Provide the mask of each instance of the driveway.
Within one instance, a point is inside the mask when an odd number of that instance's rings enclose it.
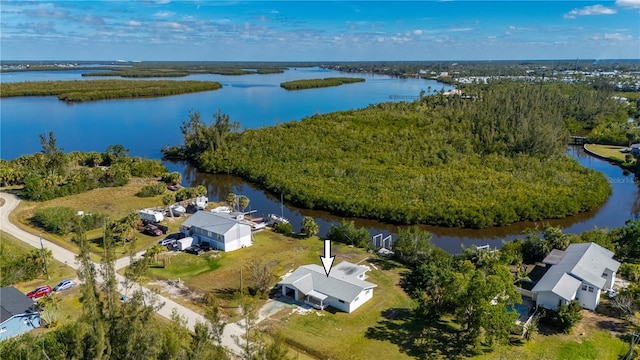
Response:
[[[13,194],[4,193],[0,193],[0,197],[5,199],[5,204],[0,207],[0,230],[1,230],[28,244],[36,248],[41,248],[40,237],[20,229],[9,221],[9,215],[16,207],[21,200]],[[162,305],[157,311],[158,314],[170,320],[173,309],[176,309],[178,313],[186,319],[186,325],[189,330],[193,332],[196,322],[205,322],[206,320],[203,316],[167,298],[157,294],[149,289],[138,284],[133,286],[142,290],[147,297],[155,296]],[[76,261],[76,254],[43,238],[42,242],[45,248],[51,250],[53,257],[57,260],[77,270],[80,264]],[[229,349],[233,353],[240,354],[241,350],[234,341],[232,335],[240,336],[243,332],[238,323],[230,323],[225,325],[222,341],[222,345]],[[126,290],[124,284],[126,279],[122,276],[116,273],[116,277],[118,284],[118,290],[121,294],[125,294]],[[128,265],[129,257],[125,259],[120,259],[116,262],[117,266],[116,270]],[[95,267],[100,264],[94,263]]]

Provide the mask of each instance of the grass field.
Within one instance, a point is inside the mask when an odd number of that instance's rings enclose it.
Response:
[[[50,279],[43,275],[33,280],[12,285],[19,290],[26,293],[40,286],[48,285],[53,287],[62,280],[67,279],[76,279],[76,271],[60,262],[52,260],[48,268]],[[76,287],[71,289],[55,294],[60,300],[58,304],[58,314],[60,322],[74,321],[80,313],[81,305],[79,299],[79,288]],[[26,254],[33,248],[12,236],[0,230],[0,241],[7,250],[15,254]]]
[[[162,195],[146,198],[134,196],[143,186],[153,181],[144,179],[134,178],[130,183],[123,187],[101,188],[92,190],[88,192],[42,202],[38,202],[22,200],[18,206],[10,215],[11,221],[24,230],[34,234],[42,233],[43,237],[67,249],[77,253],[79,248],[71,241],[72,235],[61,236],[47,233],[30,222],[37,208],[60,206],[68,207],[87,213],[101,213],[106,214],[112,219],[121,218],[131,211],[136,211],[143,208],[162,207]],[[154,243],[159,238],[146,235],[138,232],[135,251],[143,249]],[[169,218],[163,222],[173,232],[177,231],[184,218]],[[102,229],[96,229],[87,232],[87,237],[90,241],[102,238]],[[92,243],[92,258],[99,261],[99,256],[93,255],[94,250],[97,255],[103,251],[97,244]],[[120,245],[115,251],[118,257],[128,254],[128,250]]]
[[[475,360],[510,359],[519,360],[616,360],[621,359],[628,349],[629,345],[606,330],[593,330],[583,336],[577,335],[538,335],[535,339],[520,346],[515,345],[502,347],[491,353],[473,358]]]
[[[608,158],[614,161],[619,162],[626,162],[625,157],[627,154],[621,152],[622,149],[628,149],[625,147],[610,145],[586,144],[585,147],[588,150],[594,153],[603,157]]]
[[[403,359],[411,357],[400,352],[397,344],[364,336],[368,329],[384,320],[384,313],[396,308],[409,309],[411,301],[398,284],[404,268],[394,266],[381,270],[388,265],[377,263],[376,268],[372,267],[367,280],[378,285],[372,299],[352,314],[328,311],[314,312],[307,314],[288,314],[286,310],[276,314],[259,325],[264,331],[272,333],[281,332],[294,355],[299,352],[301,359],[318,358],[320,353],[334,359]],[[275,275],[274,284],[286,273],[304,264],[321,263],[319,258],[324,243],[315,237],[307,239],[293,239],[268,230],[254,234],[254,245],[237,251],[217,254],[217,258],[210,259],[207,255],[196,256],[188,254],[180,254],[171,256],[171,264],[166,268],[151,269],[150,281],[161,279],[176,280],[180,278],[191,290],[215,295],[228,318],[233,320],[235,296],[240,287],[240,267],[244,268],[244,287],[251,286],[246,264],[255,259],[261,259],[270,263]],[[332,247],[337,262],[347,261],[369,265],[367,261],[372,255],[363,250],[335,243]],[[198,312],[198,304],[183,298],[173,298]]]

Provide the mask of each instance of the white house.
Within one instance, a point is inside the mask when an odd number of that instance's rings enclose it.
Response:
[[[621,263],[614,260],[612,252],[594,243],[581,243],[579,244],[571,244],[565,251],[553,250],[543,261],[549,268],[532,290],[535,296],[538,305],[551,310],[557,310],[558,306],[567,303],[572,300],[578,300],[582,307],[591,310],[595,310],[599,303],[601,292],[612,288],[614,283],[615,275]]]
[[[0,290],[0,341],[19,335],[41,326],[40,314],[34,304],[34,301],[18,290],[13,287],[2,287]]]
[[[630,153],[634,155],[640,155],[640,143],[636,143],[638,144],[632,144],[630,147]]]
[[[224,213],[216,213],[204,211],[198,211],[184,222],[180,228],[180,232],[194,239],[194,244],[209,243],[211,248],[228,252],[252,245],[251,230],[251,225],[243,220],[241,216]]]
[[[326,275],[323,267],[315,264],[301,266],[278,284],[282,290],[282,295],[291,297],[297,301],[305,303],[319,309],[329,306],[345,312],[350,313],[372,298],[375,284],[365,281],[366,273],[369,268],[344,261],[332,268],[328,277]]]

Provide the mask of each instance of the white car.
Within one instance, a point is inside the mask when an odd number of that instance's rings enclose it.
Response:
[[[60,291],[69,289],[75,286],[75,283],[71,280],[63,280],[53,288],[53,291]]]

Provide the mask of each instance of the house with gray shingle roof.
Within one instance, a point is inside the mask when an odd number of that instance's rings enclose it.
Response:
[[[243,220],[243,216],[238,214],[216,213],[205,211],[198,211],[192,215],[181,225],[180,232],[189,237],[194,238],[194,244],[208,243],[211,248],[228,252],[252,245],[251,230],[251,225],[247,222]]]
[[[34,301],[18,290],[13,287],[2,287],[0,290],[0,341],[24,333],[41,326],[40,318],[40,314],[34,305]]]
[[[299,302],[305,303],[318,309],[323,309],[329,306],[345,312],[350,313],[372,298],[375,284],[365,281],[366,277],[367,267],[344,261],[331,268],[329,276],[326,275],[323,267],[315,264],[301,266],[279,283],[283,296],[288,296]]]
[[[601,292],[613,288],[615,274],[621,264],[612,258],[614,253],[594,243],[581,243],[579,244],[571,244],[565,251],[554,249],[543,261],[549,268],[532,290],[535,296],[538,305],[548,309],[555,310],[560,306],[576,299],[584,309],[595,310],[599,303]]]

